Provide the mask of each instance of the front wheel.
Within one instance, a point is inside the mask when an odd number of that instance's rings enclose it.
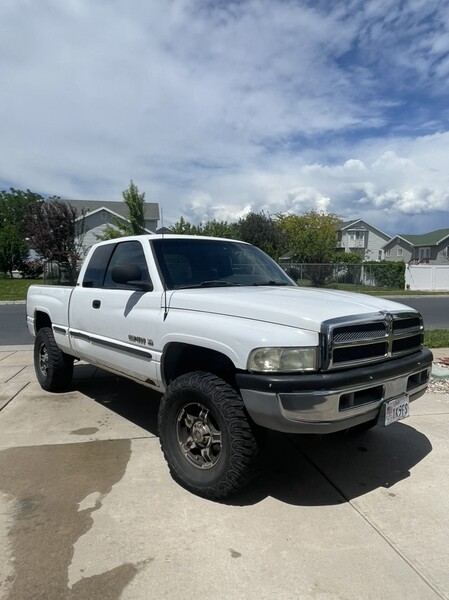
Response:
[[[161,401],[158,423],[161,447],[173,478],[184,487],[195,494],[212,499],[221,499],[233,493],[248,483],[257,472],[259,463],[259,451],[254,427],[247,417],[242,399],[234,389],[217,376],[204,372],[193,372],[181,376],[171,383]]]
[[[73,357],[62,352],[55,341],[52,329],[48,327],[42,327],[38,332],[35,339],[34,350],[34,362],[35,372],[40,385],[44,390],[52,392],[64,391],[68,386],[72,378],[73,370]]]

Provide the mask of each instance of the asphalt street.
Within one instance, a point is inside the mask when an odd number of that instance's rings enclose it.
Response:
[[[26,325],[26,310],[24,304],[0,304],[0,345],[15,345],[33,344],[33,339],[28,332]],[[425,327],[432,329],[449,329],[449,294],[445,296],[398,297],[390,298],[420,311],[423,316]]]
[[[449,329],[449,293],[448,295],[434,296],[429,296],[393,297],[389,296],[388,299],[396,301],[411,307],[419,311],[423,317],[425,327],[431,329]]]
[[[21,303],[19,304],[0,304],[0,345],[16,345],[33,344],[33,338],[29,333],[26,324],[26,309],[25,304]]]

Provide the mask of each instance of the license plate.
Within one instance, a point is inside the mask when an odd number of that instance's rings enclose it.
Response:
[[[390,424],[403,419],[409,416],[409,397],[406,395],[404,395],[387,402],[384,404],[385,410],[385,426],[390,425]]]

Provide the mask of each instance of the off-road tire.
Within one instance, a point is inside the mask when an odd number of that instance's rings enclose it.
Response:
[[[245,486],[259,472],[260,460],[260,452],[256,437],[257,429],[248,417],[241,397],[231,386],[215,375],[205,372],[192,372],[179,377],[171,383],[161,401],[158,422],[161,447],[173,478],[183,487],[197,495],[211,499],[223,499]]]
[[[36,376],[42,388],[47,391],[54,392],[58,392],[65,391],[71,382],[73,371],[73,357],[63,353],[56,343],[51,327],[42,327],[38,332],[35,339],[34,350],[34,364]]]

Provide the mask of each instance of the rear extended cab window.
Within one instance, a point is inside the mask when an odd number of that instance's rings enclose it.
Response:
[[[87,266],[82,285],[84,287],[95,288],[118,289],[135,289],[135,286],[117,282],[112,279],[112,272],[114,267],[122,265],[135,265],[139,267],[141,276],[141,281],[151,283],[147,265],[142,246],[138,241],[127,241],[114,244],[109,244],[96,248]]]
[[[99,288],[103,287],[103,283],[107,267],[109,263],[112,254],[115,248],[115,244],[107,244],[109,245],[100,246],[96,248],[89,261],[87,267],[82,283],[82,287]]]

